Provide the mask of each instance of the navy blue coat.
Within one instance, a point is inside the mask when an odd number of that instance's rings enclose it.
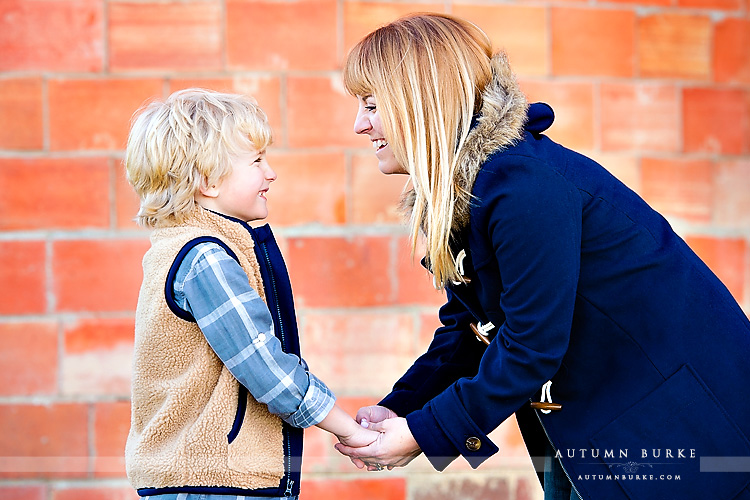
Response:
[[[461,454],[475,468],[498,450],[486,435],[515,412],[532,458],[541,455],[548,436],[562,460],[566,472],[584,499],[715,499],[750,498],[750,322],[726,288],[675,232],[664,218],[596,162],[559,145],[540,133],[553,122],[552,109],[545,105],[532,105],[521,140],[487,157],[476,176],[468,225],[456,236],[454,252],[465,249],[464,273],[472,282],[449,287],[433,342],[381,403],[407,419],[410,430],[433,465],[440,471]],[[530,409],[530,400],[539,401],[541,386],[551,379],[551,397],[563,409],[546,414]],[[487,348],[470,331],[469,322],[493,323]]]

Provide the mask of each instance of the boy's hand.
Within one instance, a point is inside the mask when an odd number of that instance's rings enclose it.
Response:
[[[357,426],[355,431],[346,436],[342,435],[337,436],[341,444],[354,448],[358,448],[372,444],[378,437],[380,433],[360,426]]]
[[[370,424],[372,429],[379,431],[376,441],[369,445],[358,447],[348,446],[344,443],[336,444],[335,448],[341,453],[348,456],[356,466],[360,468],[367,467],[367,470],[376,470],[391,469],[395,467],[405,466],[420,454],[421,450],[410,431],[405,418],[391,418],[381,422]]]

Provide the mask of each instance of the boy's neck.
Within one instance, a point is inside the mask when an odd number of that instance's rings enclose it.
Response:
[[[222,217],[228,220],[239,223],[246,226],[251,227],[249,223],[253,221],[244,221],[241,219],[234,217],[206,207],[201,207],[205,210],[214,214]]]

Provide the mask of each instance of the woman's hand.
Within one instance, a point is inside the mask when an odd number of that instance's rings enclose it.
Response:
[[[340,443],[335,445],[337,451],[350,457],[358,468],[366,466],[369,471],[382,470],[385,466],[389,469],[405,466],[420,454],[421,450],[410,431],[404,418],[395,417],[378,422],[370,422],[368,429],[381,433],[373,443],[363,447],[351,447]]]

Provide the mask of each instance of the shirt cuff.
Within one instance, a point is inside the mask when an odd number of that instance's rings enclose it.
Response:
[[[312,374],[308,372],[310,383],[307,391],[300,405],[299,409],[284,420],[292,426],[300,428],[307,428],[317,424],[325,418],[334,406],[336,399],[331,390],[319,379]]]

